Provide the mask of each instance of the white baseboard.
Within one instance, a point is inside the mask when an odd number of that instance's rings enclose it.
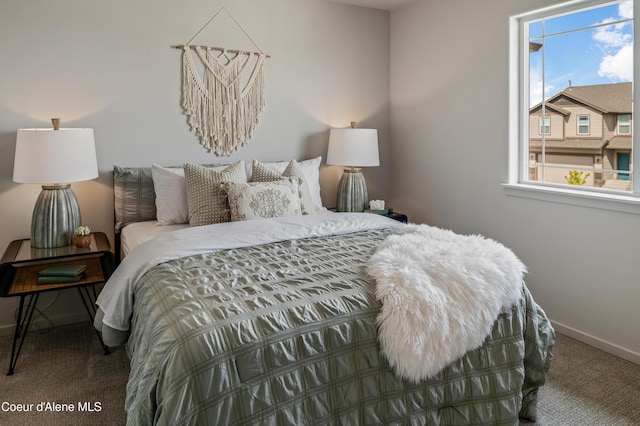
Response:
[[[47,315],[47,316],[51,322],[48,321],[44,318],[38,316],[37,312],[35,313],[30,325],[29,333],[33,332],[33,330],[42,330],[50,328],[52,322],[55,326],[59,326],[77,323],[79,322],[90,321],[86,311],[82,310],[74,313],[53,316]],[[15,332],[15,324],[5,325],[0,326],[0,336],[13,335]]]
[[[575,329],[563,324],[552,320],[551,322],[555,330],[560,333],[579,341],[634,363],[640,365],[640,353],[635,352],[628,349]]]

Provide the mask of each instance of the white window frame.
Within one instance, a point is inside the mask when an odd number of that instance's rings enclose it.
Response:
[[[589,135],[590,133],[590,116],[587,114],[578,114],[576,120],[576,134],[579,136]],[[580,119],[586,117],[586,124],[581,124]],[[580,129],[581,126],[586,126],[586,132],[581,132]]]
[[[636,214],[640,215],[640,143],[634,143],[635,148],[632,152],[632,162],[636,171],[633,175],[631,193],[610,192],[597,188],[571,187],[541,182],[532,182],[528,180],[529,159],[528,152],[529,130],[529,73],[529,42],[524,36],[524,22],[564,13],[569,13],[588,7],[599,6],[615,2],[599,0],[573,0],[510,17],[509,22],[509,145],[508,164],[508,180],[503,186],[506,195],[546,201]],[[634,58],[640,58],[640,42],[634,40]],[[640,66],[634,66],[634,81],[640,81]],[[640,2],[634,1],[634,19],[640,12]],[[639,134],[635,122],[632,118],[632,135]],[[633,99],[640,99],[635,95],[636,85],[634,84]]]
[[[551,117],[548,115],[541,115],[539,118],[539,134],[542,135],[550,135],[551,133]]]
[[[617,134],[620,135],[631,135],[632,133],[631,134],[632,119],[630,114],[619,114],[617,117]],[[623,125],[628,126],[629,126],[629,131],[627,132],[621,132],[620,129],[621,122],[619,118],[623,116],[628,116],[629,118],[628,124],[626,123]]]

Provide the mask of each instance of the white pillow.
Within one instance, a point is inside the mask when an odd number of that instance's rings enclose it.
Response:
[[[152,176],[155,194],[155,200],[157,215],[157,221],[162,225],[181,224],[189,222],[189,214],[186,191],[186,187],[183,168],[166,168],[154,163],[152,166]]]
[[[230,211],[231,221],[237,221],[288,216],[297,216],[302,215],[299,193],[299,179],[290,178],[267,182],[254,182],[246,183],[224,182],[220,184],[221,189],[227,193]]]
[[[306,177],[306,182],[308,186],[315,210],[324,210],[322,203],[320,192],[319,175],[319,167],[322,159],[321,155],[313,159],[298,161],[298,165],[300,166]],[[263,164],[267,165],[282,174],[291,161],[282,161],[280,162],[270,162],[272,163],[264,162]]]

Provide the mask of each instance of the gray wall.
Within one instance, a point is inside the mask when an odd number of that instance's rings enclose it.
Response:
[[[559,330],[640,363],[639,267],[640,218],[636,215],[506,196],[501,186],[507,180],[508,116],[508,16],[554,1],[426,1],[389,13],[314,0],[150,1],[97,3],[69,0],[50,2],[27,0],[3,4],[0,16],[0,177],[0,247],[4,248],[13,239],[28,237],[31,212],[40,187],[16,184],[11,181],[16,128],[48,126],[50,116],[61,116],[67,126],[94,127],[101,175],[96,181],[73,185],[81,204],[85,224],[110,233],[112,226],[112,191],[109,172],[114,165],[174,164],[184,162],[231,162],[241,158],[269,160],[325,156],[329,127],[346,127],[351,120],[379,130],[382,166],[366,170],[371,198],[387,198],[393,207],[409,214],[412,221],[427,223],[465,233],[481,233],[506,243],[529,266],[528,285]],[[206,153],[187,129],[179,105],[179,52],[168,46],[186,42],[224,5],[271,58],[267,64],[267,107],[251,142],[230,158],[218,159]],[[249,49],[254,48],[223,13],[195,42]],[[80,302],[74,292],[65,292],[45,311],[57,324],[83,319]],[[323,197],[327,206],[333,207],[339,168],[327,166],[322,173]],[[11,331],[16,300],[0,300],[0,334]]]
[[[89,127],[94,128],[100,176],[97,180],[73,185],[81,206],[83,223],[112,237],[113,217],[112,166],[149,166],[153,162],[173,166],[187,161],[204,163],[259,159],[266,161],[326,157],[329,127],[347,127],[351,121],[379,130],[381,166],[366,170],[371,197],[384,198],[387,194],[389,167],[389,13],[317,0],[130,1],[118,0],[105,2],[72,0],[40,1],[4,1],[0,7],[0,213],[0,251],[12,240],[29,237],[31,214],[40,186],[13,183],[12,178],[16,128],[49,127],[51,117],[61,117],[63,127]],[[265,53],[271,55],[266,64],[267,106],[250,143],[229,158],[218,158],[206,153],[188,129],[180,107],[180,51],[168,46],[186,43],[223,5]],[[193,43],[249,50],[257,49],[223,11]],[[56,324],[85,319],[83,309],[76,292],[65,291],[44,313]],[[328,166],[322,171],[323,197],[326,207],[335,207],[335,192],[341,168]],[[0,334],[11,332],[17,300],[0,298]],[[40,307],[55,299],[55,292],[42,297]]]
[[[508,124],[508,17],[554,2],[494,0],[479,2],[454,0],[450,1],[423,1],[391,13],[391,60],[392,204],[408,213],[411,219],[464,233],[480,233],[504,242],[527,264],[529,271],[526,280],[535,298],[552,319],[558,330],[597,346],[640,363],[640,310],[638,306],[640,299],[640,215],[506,196],[501,184],[507,182]]]

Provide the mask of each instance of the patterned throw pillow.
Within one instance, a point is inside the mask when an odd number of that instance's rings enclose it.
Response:
[[[298,179],[283,179],[271,182],[236,183],[228,182],[219,185],[228,196],[231,217],[231,221],[237,221],[288,216],[298,216],[302,214],[299,193]]]
[[[284,177],[298,179],[299,183],[299,196],[302,210],[302,214],[312,214],[314,211],[314,205],[304,171],[296,160],[292,160],[281,174],[277,171],[267,165],[256,160],[253,160],[252,167],[252,182],[269,182],[281,180]]]
[[[221,189],[220,184],[226,182],[246,183],[247,179],[244,161],[240,161],[220,171],[195,164],[185,164],[184,168],[190,224],[192,226],[199,226],[230,221],[229,207],[226,192]]]
[[[319,156],[312,159],[298,161],[298,164],[304,172],[307,184],[309,188],[315,211],[321,210],[325,210],[322,203],[319,179],[319,167],[323,157]],[[282,173],[289,164],[290,160],[288,161],[266,162],[262,163],[264,164],[280,173]],[[251,179],[251,167],[248,167],[247,174]]]

